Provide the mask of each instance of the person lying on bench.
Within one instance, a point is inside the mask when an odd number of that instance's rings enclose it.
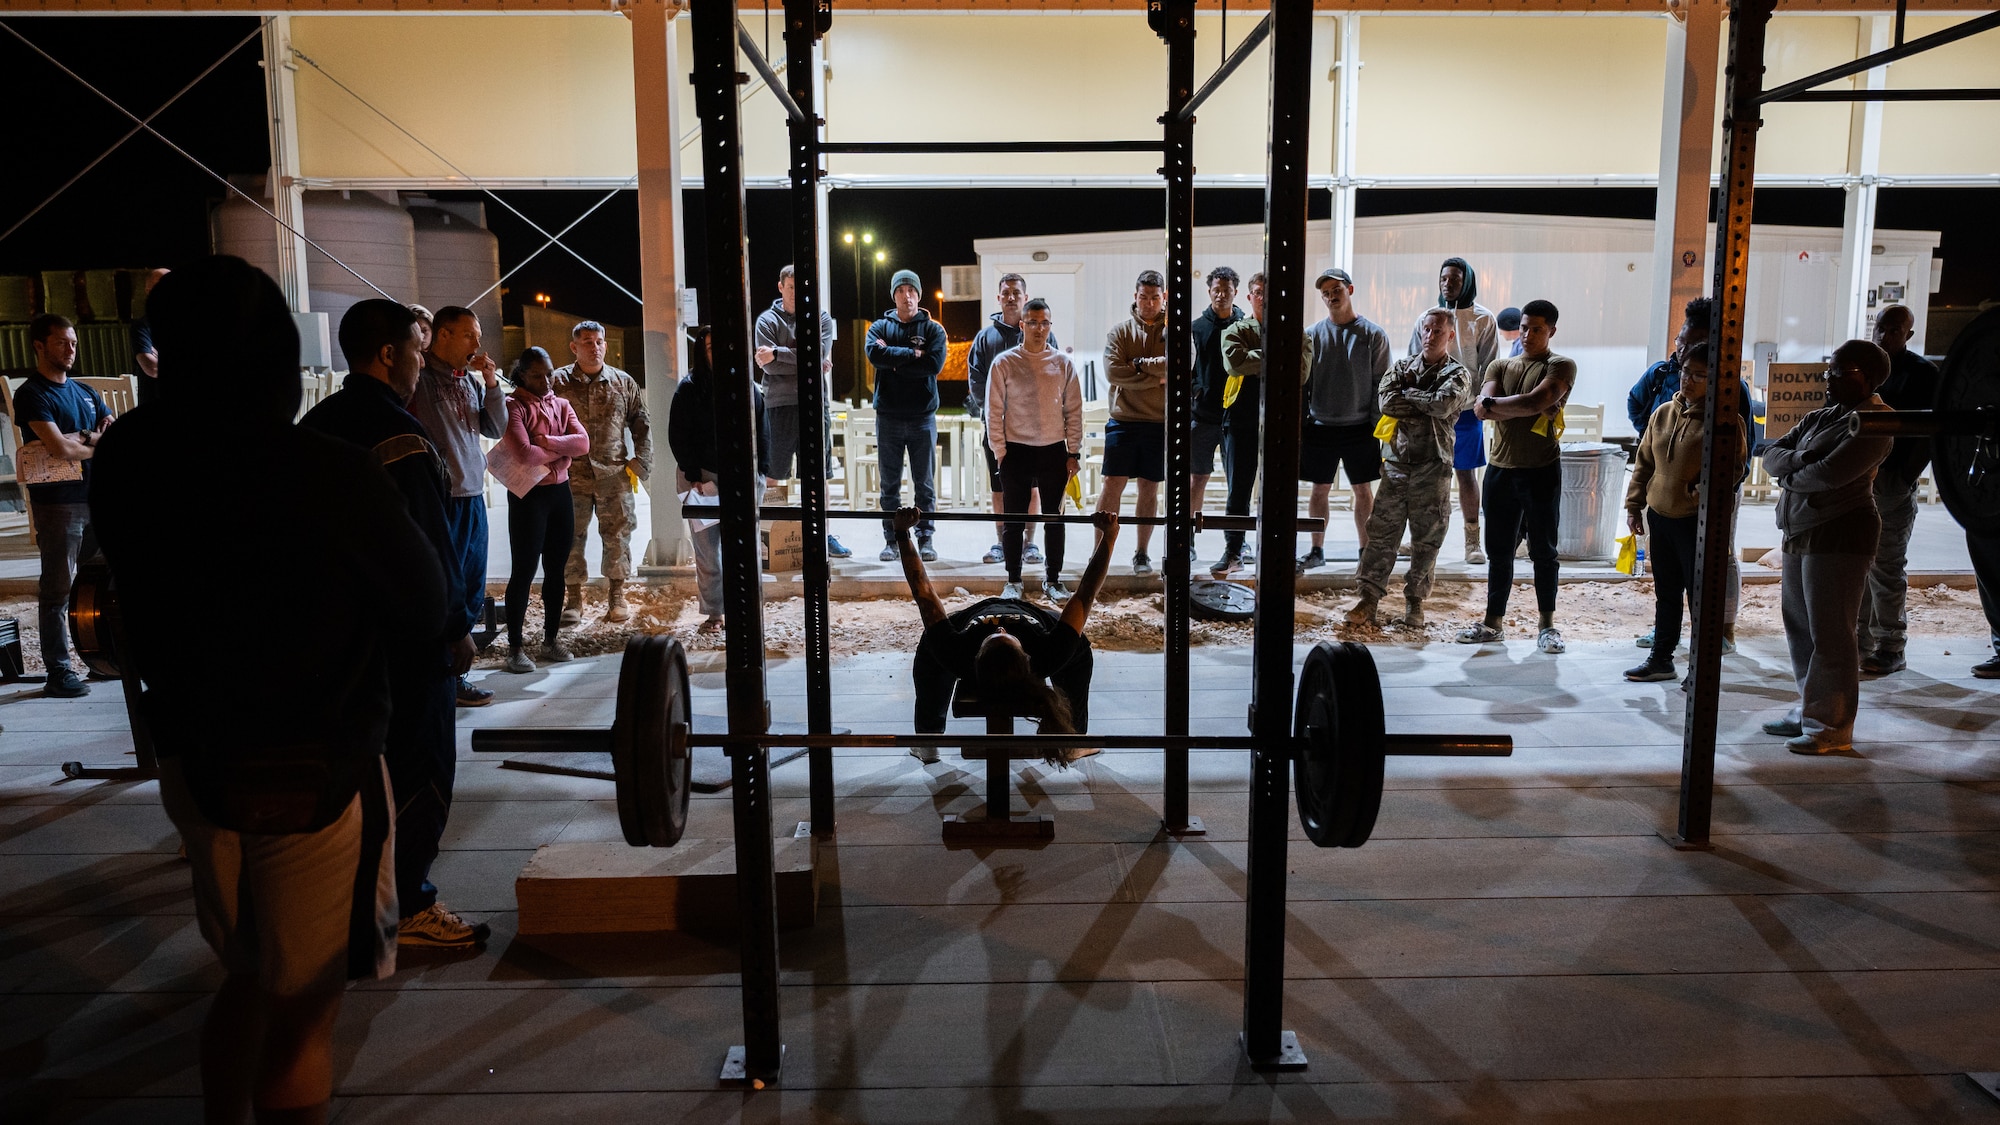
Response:
[[[969,680],[984,707],[1038,719],[1040,733],[1086,733],[1092,650],[1082,630],[1105,577],[1119,527],[1116,513],[1096,512],[1097,543],[1081,580],[1060,615],[1023,600],[988,598],[950,614],[934,590],[911,534],[924,514],[909,506],[897,511],[893,522],[903,568],[924,627],[912,670],[916,696],[914,726],[918,734],[944,733],[955,686]],[[1060,769],[1097,751],[1085,749],[1051,752],[1046,761]],[[911,754],[928,765],[938,760],[935,746],[913,748]]]

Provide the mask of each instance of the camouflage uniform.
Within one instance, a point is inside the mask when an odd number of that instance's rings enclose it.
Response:
[[[612,582],[623,582],[632,575],[629,540],[635,521],[634,489],[625,472],[628,466],[642,481],[649,478],[652,465],[652,446],[643,390],[630,375],[607,364],[595,375],[583,374],[572,363],[555,371],[552,381],[554,391],[569,402],[590,437],[591,448],[587,457],[573,459],[570,468],[577,548],[570,556],[565,575],[567,585],[580,585],[588,575],[582,545],[595,512],[603,547],[601,563],[603,575]]]
[[[1450,522],[1450,486],[1453,475],[1454,424],[1468,393],[1469,375],[1458,362],[1447,355],[1427,370],[1421,356],[1407,356],[1393,364],[1377,388],[1382,414],[1397,421],[1393,436],[1383,443],[1382,475],[1367,528],[1368,546],[1362,552],[1356,573],[1365,606],[1382,599],[1406,523],[1411,534],[1412,552],[1404,592],[1411,609],[1418,608],[1431,590],[1436,557]]]

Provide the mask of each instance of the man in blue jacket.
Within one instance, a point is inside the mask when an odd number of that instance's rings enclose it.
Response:
[[[1243,409],[1247,417],[1223,403],[1228,376],[1222,355],[1223,331],[1245,315],[1233,303],[1240,277],[1231,267],[1218,266],[1205,277],[1210,303],[1189,327],[1194,355],[1191,447],[1191,512],[1200,514],[1207,482],[1214,471],[1216,449],[1221,448],[1229,484],[1226,512],[1248,514],[1258,463],[1257,416],[1260,401],[1255,394]],[[1242,532],[1227,532],[1224,554],[1210,569],[1218,579],[1255,560]]]
[[[944,329],[922,308],[918,274],[911,270],[899,270],[892,277],[893,308],[869,326],[864,349],[874,371],[881,483],[880,510],[892,514],[901,506],[902,477],[906,457],[915,493],[915,506],[923,512],[935,511],[934,461],[937,442],[935,417],[939,404],[937,379],[946,359],[947,341]],[[932,521],[924,520],[917,528],[917,544],[922,561],[935,561]],[[883,519],[884,546],[879,561],[894,562],[899,558],[893,519]]]

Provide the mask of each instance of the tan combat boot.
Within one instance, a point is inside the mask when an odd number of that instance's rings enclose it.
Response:
[[[1475,566],[1483,565],[1488,561],[1483,551],[1480,524],[1468,522],[1465,526],[1465,556],[1467,564]]]
[[[629,620],[632,614],[624,599],[624,583],[620,581],[611,581],[608,585],[608,607],[605,620],[612,623],[619,623]]]
[[[560,627],[572,627],[580,624],[583,604],[583,588],[581,584],[567,584],[566,589],[565,606],[558,623]]]

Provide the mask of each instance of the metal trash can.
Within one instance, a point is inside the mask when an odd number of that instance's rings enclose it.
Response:
[[[1582,442],[1561,445],[1562,485],[1557,555],[1564,560],[1613,560],[1616,555],[1616,540],[1620,531],[1626,485],[1625,467],[1628,459],[1622,447],[1610,443]]]

